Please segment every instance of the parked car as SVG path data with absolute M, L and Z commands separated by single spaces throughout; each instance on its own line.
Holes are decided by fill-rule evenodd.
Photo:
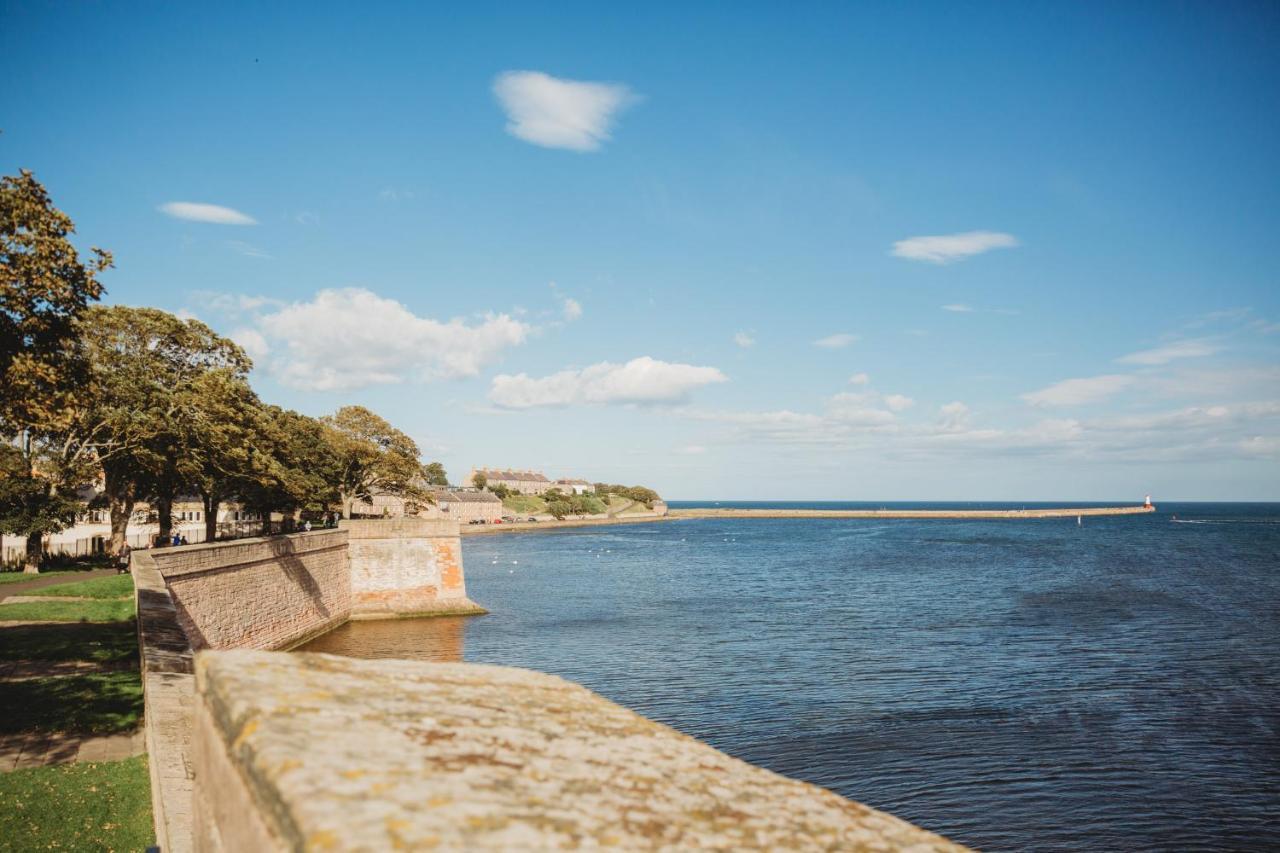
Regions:
M 527 522 L 536 523 L 540 520 L 539 519 L 535 517 L 531 516 L 526 519 Z

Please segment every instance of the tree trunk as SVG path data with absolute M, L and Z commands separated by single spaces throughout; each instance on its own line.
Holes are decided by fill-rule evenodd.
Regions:
M 215 495 L 207 494 L 202 493 L 202 497 L 205 523 L 205 541 L 210 542 L 215 540 L 217 533 L 217 515 L 220 502 Z
M 156 505 L 159 527 L 158 535 L 163 545 L 169 544 L 172 536 L 172 516 L 173 494 L 157 496 Z
M 112 499 L 110 503 L 110 515 L 111 533 L 109 553 L 114 556 L 119 555 L 127 541 L 127 528 L 134 509 L 134 501 L 132 497 Z
M 24 573 L 39 573 L 42 551 L 42 534 L 38 532 L 29 533 L 26 539 L 26 549 L 24 569 Z

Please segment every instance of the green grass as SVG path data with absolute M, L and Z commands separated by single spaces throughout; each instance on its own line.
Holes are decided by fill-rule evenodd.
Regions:
M 528 495 L 510 495 L 503 499 L 504 508 L 518 515 L 531 515 L 545 513 L 547 504 L 541 497 Z
M 108 577 L 95 578 L 91 580 L 60 584 L 36 589 L 24 594 L 36 596 L 78 597 L 101 599 L 115 599 L 131 597 L 134 591 L 132 576 L 126 573 Z
M 55 850 L 140 851 L 154 843 L 147 756 L 137 756 L 123 761 L 75 764 L 16 771 L 0 775 L 0 851 Z
M 103 735 L 129 732 L 137 727 L 143 713 L 143 698 L 140 674 L 137 670 L 76 676 L 0 682 L 0 735 L 31 731 L 66 732 Z
M 139 656 L 135 622 L 131 620 L 111 623 L 75 623 L 17 626 L 0 629 L 0 660 L 31 660 L 54 661 L 81 660 L 104 663 L 135 659 Z
M 0 604 L 0 621 L 116 622 L 129 620 L 134 616 L 135 604 L 133 599 L 54 602 L 42 601 L 22 602 L 20 598 L 11 598 Z

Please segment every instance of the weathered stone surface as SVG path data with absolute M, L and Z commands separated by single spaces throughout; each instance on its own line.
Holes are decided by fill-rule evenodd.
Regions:
M 469 614 L 486 612 L 466 597 L 458 523 L 449 519 L 393 518 L 370 520 L 343 520 L 339 527 L 349 535 L 351 602 L 351 619 L 363 619 L 438 614 Z
M 395 849 L 552 849 L 610 847 L 633 849 L 961 850 L 958 846 L 905 822 L 821 789 L 746 764 L 559 678 L 529 671 L 480 665 L 358 660 L 321 655 L 231 651 L 197 655 L 197 844 L 206 849 L 386 850 Z

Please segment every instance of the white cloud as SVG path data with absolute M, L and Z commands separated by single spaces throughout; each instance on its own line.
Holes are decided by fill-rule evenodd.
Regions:
M 851 376 L 848 381 L 851 385 L 864 386 L 870 384 L 870 378 L 868 374 L 864 372 L 860 372 Z
M 739 331 L 733 335 L 733 340 L 736 345 L 742 348 L 749 348 L 755 345 L 756 341 L 754 337 L 744 331 Z
M 623 84 L 579 81 L 561 79 L 536 71 L 508 71 L 497 76 L 492 88 L 508 117 L 507 132 L 516 137 L 540 146 L 581 151 L 593 151 L 610 138 L 610 128 L 616 113 L 636 99 L 629 88 Z
M 683 455 L 701 455 L 706 453 L 708 449 L 704 446 L 698 445 L 686 445 L 676 450 L 676 453 Z
M 246 214 L 231 208 L 212 204 L 188 202 L 170 202 L 160 206 L 158 210 L 172 217 L 185 220 L 215 224 L 244 226 L 257 224 L 256 220 Z
M 576 300 L 570 297 L 564 296 L 561 301 L 562 307 L 562 313 L 565 320 L 571 322 L 578 319 L 582 316 L 583 312 L 581 304 Z
M 255 362 L 267 356 L 270 351 L 270 347 L 265 337 L 257 329 L 247 328 L 238 328 L 230 333 L 230 339 L 242 347 L 245 351 Z
M 637 403 L 672 403 L 684 401 L 692 391 L 703 386 L 727 381 L 727 377 L 717 368 L 665 362 L 646 356 L 636 358 L 622 365 L 606 362 L 599 363 L 580 370 L 566 370 L 541 378 L 532 378 L 525 374 L 496 376 L 493 380 L 489 397 L 495 404 L 509 408 L 525 408 L 582 404 Z
M 903 411 L 913 405 L 914 401 L 912 398 L 898 394 L 891 394 L 884 397 L 885 404 L 891 411 L 898 412 Z
M 942 310 L 957 313 L 970 313 L 975 310 L 970 306 L 965 304 L 949 304 L 941 306 Z
M 958 431 L 967 428 L 970 414 L 969 406 L 960 401 L 954 401 L 939 407 L 939 426 L 941 430 L 948 432 Z
M 1065 406 L 1089 404 L 1104 400 L 1133 385 L 1134 377 L 1126 375 L 1112 374 L 1086 378 L 1079 378 L 1064 380 L 1037 391 L 1023 394 L 1022 399 L 1035 406 Z
M 403 304 L 360 288 L 319 291 L 310 301 L 290 303 L 257 318 L 256 330 L 262 339 L 261 344 L 277 355 L 267 367 L 284 385 L 307 390 L 346 390 L 374 385 L 399 383 L 408 378 L 423 380 L 474 376 L 485 366 L 499 359 L 506 349 L 523 343 L 532 329 L 506 314 L 487 314 L 480 322 L 469 324 L 458 318 L 443 322 L 413 314 Z
M 818 347 L 830 349 L 838 349 L 847 347 L 859 339 L 857 335 L 846 333 L 838 333 L 813 341 L 813 345 Z
M 908 238 L 894 243 L 892 254 L 898 257 L 940 264 L 946 264 L 998 248 L 1016 247 L 1019 243 L 1013 235 L 1000 232 L 974 231 L 949 235 L 921 236 Z
M 1177 359 L 1208 356 L 1218 352 L 1220 348 L 1207 339 L 1189 339 L 1150 349 L 1131 353 L 1115 360 L 1119 363 L 1152 366 L 1165 364 Z

